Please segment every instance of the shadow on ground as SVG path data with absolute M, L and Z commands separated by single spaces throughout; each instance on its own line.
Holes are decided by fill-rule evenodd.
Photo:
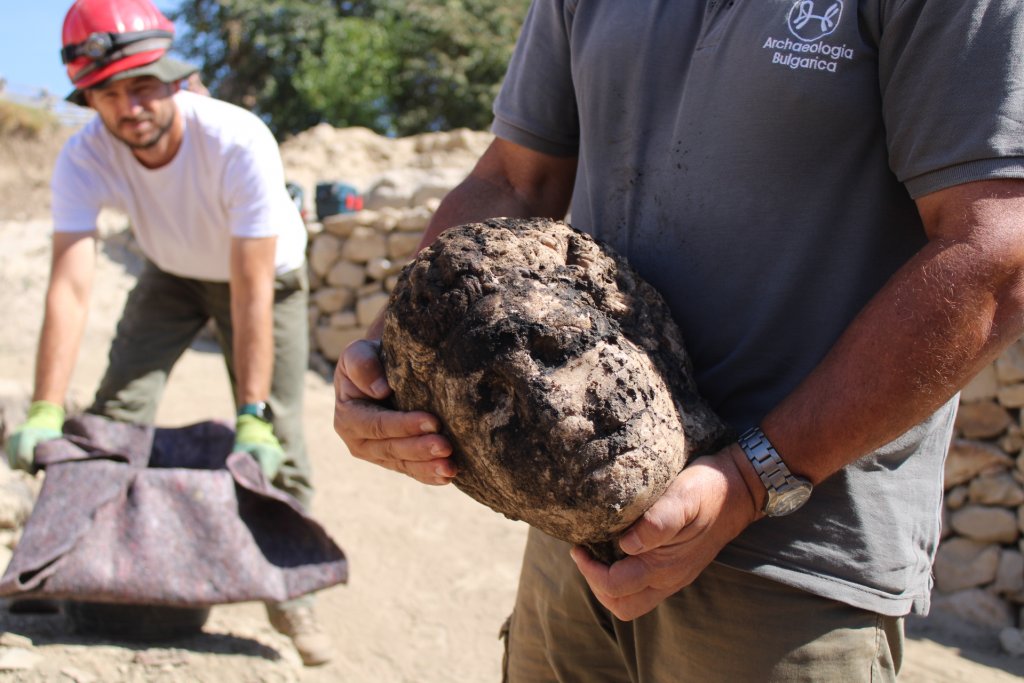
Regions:
M 6 600 L 0 607 L 0 632 L 16 634 L 30 639 L 34 647 L 50 645 L 111 645 L 134 651 L 143 651 L 152 648 L 174 648 L 200 654 L 226 654 L 250 656 L 277 663 L 282 657 L 278 651 L 256 640 L 235 635 L 212 633 L 204 631 L 195 634 L 169 639 L 150 640 L 118 639 L 88 635 L 76 632 L 69 618 L 59 610 L 42 611 L 45 607 L 27 613 L 12 612 Z
M 1009 656 L 1000 645 L 997 632 L 991 629 L 971 624 L 950 615 L 934 612 L 927 617 L 910 616 L 906 621 L 906 635 L 908 639 L 929 640 L 944 646 L 957 650 L 961 658 L 1024 678 L 1024 658 Z

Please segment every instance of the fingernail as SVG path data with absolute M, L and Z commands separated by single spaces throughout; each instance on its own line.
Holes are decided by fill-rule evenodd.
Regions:
M 420 424 L 420 428 L 422 432 L 427 433 L 435 433 L 436 431 L 435 425 L 431 422 L 425 421 Z M 434 447 L 436 450 L 437 446 Z
M 386 380 L 382 378 L 372 383 L 370 387 L 372 393 L 376 396 L 383 396 L 387 394 L 388 390 L 388 385 Z
M 451 477 L 447 465 L 438 465 L 435 469 L 435 474 L 442 477 L 449 478 Z
M 635 554 L 641 552 L 643 549 L 643 544 L 636 533 L 630 533 L 620 539 L 620 548 L 625 552 L 629 554 Z
M 570 551 L 570 556 L 573 561 L 578 565 L 580 561 L 580 553 L 582 552 L 578 547 L 573 547 Z

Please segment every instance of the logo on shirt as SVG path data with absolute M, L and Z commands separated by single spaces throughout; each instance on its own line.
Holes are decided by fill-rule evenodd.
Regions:
M 817 3 L 812 0 L 798 0 L 792 7 L 787 20 L 790 32 L 800 40 L 810 42 L 819 40 L 835 31 L 838 26 L 842 14 L 843 4 L 841 0 L 832 0 L 832 2 Z
M 843 0 L 796 0 L 785 19 L 791 37 L 769 37 L 761 48 L 771 51 L 771 63 L 793 70 L 802 70 L 837 73 L 840 63 L 854 58 L 854 50 L 845 44 L 837 44 L 823 39 L 835 32 L 839 25 L 843 8 Z

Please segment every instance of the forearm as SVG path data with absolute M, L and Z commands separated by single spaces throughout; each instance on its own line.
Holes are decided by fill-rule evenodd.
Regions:
M 254 244 L 263 240 L 239 240 L 233 251 L 231 285 L 231 313 L 233 336 L 232 350 L 234 371 L 236 379 L 236 399 L 239 405 L 266 400 L 270 393 L 274 360 L 273 318 L 274 275 L 272 246 L 268 256 L 265 245 Z
M 938 236 L 901 269 L 862 311 L 811 375 L 763 420 L 762 427 L 792 470 L 818 482 L 849 463 L 892 440 L 926 418 L 1024 331 L 1024 249 L 1018 227 L 983 234 L 943 228 L 933 230 Z
M 232 295 L 233 342 L 234 367 L 237 384 L 237 400 L 239 405 L 265 400 L 269 396 L 273 369 L 272 309 L 261 296 L 250 296 L 246 293 L 238 296 Z
M 63 406 L 87 318 L 88 290 L 79 291 L 67 283 L 52 283 L 46 295 L 46 306 L 36 358 L 33 400 L 44 400 Z
M 77 356 L 86 321 L 95 265 L 95 233 L 54 233 L 51 271 L 45 301 L 44 317 L 37 349 L 33 400 L 43 400 L 62 405 L 65 397 Z

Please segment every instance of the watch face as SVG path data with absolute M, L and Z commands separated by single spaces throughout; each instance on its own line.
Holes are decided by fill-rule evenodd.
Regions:
M 803 506 L 807 501 L 811 494 L 811 490 L 810 486 L 795 486 L 782 490 L 776 491 L 774 495 L 770 497 L 770 501 L 766 507 L 765 513 L 769 516 L 776 517 L 788 515 Z

